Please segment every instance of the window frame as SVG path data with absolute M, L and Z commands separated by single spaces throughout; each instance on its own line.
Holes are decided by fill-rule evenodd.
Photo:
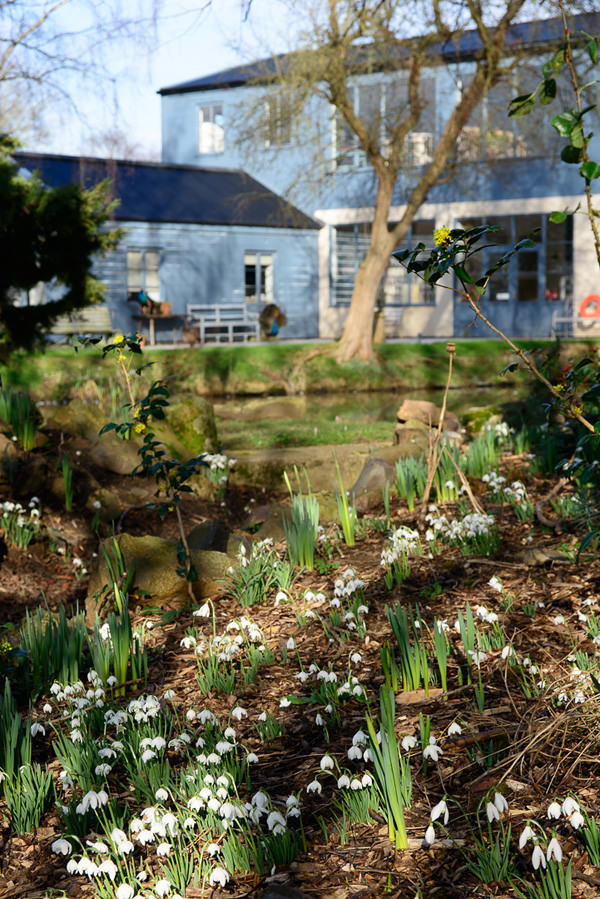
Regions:
M 147 248 L 126 248 L 125 252 L 126 270 L 126 278 L 127 294 L 134 293 L 138 293 L 142 290 L 155 302 L 161 302 L 161 279 L 160 275 L 161 265 L 161 252 L 158 248 L 152 247 Z M 130 275 L 129 257 L 134 255 L 139 255 L 140 259 L 139 274 L 139 280 L 133 284 Z M 152 275 L 156 274 L 156 278 L 157 288 L 148 285 L 148 281 L 149 267 L 147 263 L 147 257 L 152 255 L 156 256 L 156 268 L 152 267 Z
M 276 253 L 271 250 L 244 250 L 243 260 L 244 268 L 244 303 L 268 304 L 275 302 L 275 277 L 274 279 Z M 254 267 L 254 281 L 255 291 L 253 295 L 248 294 L 247 270 L 252 266 Z M 266 287 L 263 295 L 263 282 Z M 263 264 L 262 259 L 268 260 Z M 253 257 L 254 261 L 248 261 Z
M 197 154 L 201 156 L 212 155 L 222 155 L 225 151 L 225 128 L 224 103 L 213 103 L 211 104 L 197 104 L 196 109 L 197 135 Z M 213 130 L 210 131 L 210 138 L 206 138 L 206 144 L 211 149 L 203 149 L 202 125 L 211 125 Z M 221 122 L 216 121 L 218 115 L 221 117 Z M 206 113 L 209 113 L 209 118 L 203 118 Z

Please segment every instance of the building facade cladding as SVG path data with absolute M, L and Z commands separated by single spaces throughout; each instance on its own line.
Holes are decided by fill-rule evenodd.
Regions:
M 548 108 L 539 108 L 523 119 L 507 118 L 509 99 L 530 89 L 539 81 L 541 63 L 548 57 L 548 46 L 541 46 L 540 53 L 515 69 L 509 81 L 500 82 L 480 104 L 465 127 L 457 147 L 459 165 L 453 179 L 431 190 L 403 245 L 430 243 L 434 227 L 500 219 L 507 247 L 529 221 L 541 229 L 534 249 L 524 254 L 499 275 L 484 301 L 495 321 L 513 336 L 549 336 L 555 315 L 570 316 L 594 285 L 589 273 L 593 255 L 592 237 L 579 220 L 558 239 L 546 219 L 553 209 L 575 208 L 581 199 L 582 183 L 576 168 L 558 160 L 559 139 L 551 127 Z M 368 246 L 376 185 L 367 161 L 351 132 L 325 102 L 314 100 L 301 122 L 279 130 L 269 125 L 271 112 L 281 101 L 273 102 L 274 87 L 259 87 L 242 73 L 221 73 L 163 93 L 163 158 L 180 162 L 198 162 L 197 123 L 201 107 L 218 105 L 223 111 L 224 141 L 218 164 L 240 166 L 284 196 L 290 184 L 295 184 L 294 203 L 325 224 L 319 235 L 319 298 L 320 336 L 331 338 L 340 335 L 351 297 L 355 274 Z M 446 284 L 431 292 L 392 262 L 380 291 L 379 301 L 389 337 L 483 335 L 484 325 L 472 322 L 472 311 Z M 433 66 L 425 74 L 427 104 L 423 120 L 406 143 L 407 168 L 398 177 L 389 223 L 400 220 L 404 200 L 422 166 L 426 165 L 460 91 L 468 84 L 474 69 L 466 53 L 462 62 Z M 405 103 L 406 86 L 401 72 L 357 76 L 350 87 L 354 109 L 376 131 L 381 147 L 386 147 L 386 118 Z M 238 125 L 247 109 L 254 109 L 256 128 L 243 129 L 245 140 L 240 142 Z M 216 156 L 206 156 L 208 164 L 217 163 Z

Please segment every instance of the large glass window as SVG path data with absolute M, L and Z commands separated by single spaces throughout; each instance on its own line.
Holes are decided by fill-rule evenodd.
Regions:
M 205 106 L 198 107 L 198 152 L 201 154 L 219 154 L 224 152 L 225 146 L 225 134 L 223 108 L 221 104 Z
M 291 143 L 294 101 L 293 95 L 288 94 L 277 94 L 267 98 L 265 106 L 265 126 L 264 141 L 266 147 L 286 146 Z
M 247 302 L 259 302 L 268 303 L 274 301 L 273 280 L 273 254 L 260 252 L 249 252 L 244 254 L 244 268 L 245 298 Z
M 527 237 L 533 240 L 534 247 L 521 249 L 506 265 L 496 271 L 489 283 L 485 296 L 490 301 L 505 301 L 514 299 L 520 302 L 533 302 L 543 298 L 549 301 L 565 301 L 572 297 L 573 248 L 572 243 L 572 219 L 568 219 L 559 225 L 549 223 L 546 215 L 528 214 L 527 215 L 462 219 L 456 226 L 467 228 L 480 226 L 484 224 L 498 225 L 500 231 L 486 235 L 485 243 L 493 244 L 469 261 L 468 270 L 476 280 L 502 255 L 512 249 L 517 241 Z
M 349 225 L 340 225 L 332 229 L 331 279 L 332 283 L 331 300 L 332 305 L 348 305 L 351 301 L 356 274 L 369 248 L 371 229 L 370 223 L 356 223 Z M 387 271 L 383 279 L 378 300 L 382 306 L 431 305 L 435 303 L 434 291 L 424 281 L 413 274 L 409 275 L 400 263 L 391 257 Z M 433 221 L 422 220 L 413 223 L 404 245 L 410 246 L 420 242 L 432 245 L 432 240 L 434 225 Z

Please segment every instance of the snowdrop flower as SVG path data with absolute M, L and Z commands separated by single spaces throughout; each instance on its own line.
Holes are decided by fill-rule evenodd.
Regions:
M 209 603 L 204 603 L 200 608 L 196 610 L 192 613 L 194 617 L 199 617 L 206 618 L 210 617 L 211 612 Z
M 157 846 L 156 851 L 157 856 L 162 857 L 168 856 L 172 849 L 172 844 L 164 842 Z
M 45 729 L 42 724 L 36 722 L 31 725 L 30 731 L 33 738 L 40 732 L 44 737 L 45 733 Z
M 443 750 L 435 742 L 435 738 L 430 737 L 430 743 L 423 752 L 424 759 L 430 759 L 434 762 L 438 761 L 440 756 L 443 754 Z
M 152 759 L 157 757 L 155 752 L 150 749 L 146 749 L 142 754 L 141 758 L 143 763 L 147 763 Z
M 347 788 L 350 786 L 350 781 L 348 775 L 342 774 L 337 782 L 338 789 Z
M 574 829 L 578 829 L 585 823 L 585 819 L 580 811 L 575 811 L 569 818 L 569 822 Z
M 98 872 L 101 873 L 106 874 L 112 882 L 115 878 L 118 871 L 117 865 L 110 859 L 106 859 L 99 865 Z
M 306 786 L 306 791 L 310 793 L 315 792 L 321 795 L 322 789 L 321 783 L 315 779 Z
M 111 765 L 104 763 L 106 764 L 101 764 L 95 767 L 95 773 L 96 775 L 105 777 L 109 774 L 111 770 Z
M 275 600 L 275 606 L 278 606 L 280 602 L 285 602 L 289 599 L 288 598 L 287 594 L 283 591 L 279 591 L 276 595 Z
M 348 750 L 347 755 L 349 760 L 359 760 L 362 758 L 363 754 L 361 747 L 358 745 L 352 745 Z
M 443 798 L 431 811 L 430 815 L 430 819 L 433 823 L 435 821 L 443 815 L 443 819 L 445 826 L 448 822 L 449 818 L 449 813 L 446 801 Z
M 556 800 L 550 804 L 547 811 L 547 815 L 548 819 L 559 819 L 561 816 L 561 806 Z
M 535 839 L 535 832 L 528 823 L 521 833 L 519 839 L 519 848 L 523 849 L 527 842 L 531 839 Z
M 155 798 L 159 801 L 164 801 L 168 800 L 169 796 L 168 791 L 163 788 L 159 788 L 155 793 Z
M 512 646 L 509 644 L 502 648 L 501 656 L 503 660 L 505 660 L 510 657 L 511 657 L 515 654 Z
M 279 707 L 282 708 L 286 708 L 290 706 L 291 704 L 290 700 L 286 697 L 285 697 L 280 700 Z
M 499 820 L 500 816 L 499 811 L 493 802 L 488 802 L 486 805 L 486 813 L 488 820 L 490 823 L 495 820 Z
M 72 851 L 72 847 L 70 843 L 65 839 L 59 838 L 52 843 L 51 848 L 52 852 L 56 854 L 60 854 L 64 856 L 70 855 Z
M 247 717 L 248 714 L 245 708 L 239 707 L 234 708 L 231 713 L 231 717 L 239 721 L 243 719 L 241 718 Z
M 135 892 L 133 888 L 130 885 L 122 883 L 117 889 L 115 895 L 117 899 L 133 899 Z
M 547 860 L 550 861 L 553 856 L 555 861 L 559 863 L 561 862 L 563 855 L 562 847 L 556 837 L 557 836 L 553 836 L 548 845 L 547 850 Z
M 580 807 L 578 802 L 574 798 L 569 796 L 564 801 L 562 805 L 562 811 L 565 816 L 570 817 L 574 813 L 580 811 Z
M 362 787 L 366 788 L 371 786 L 373 782 L 371 776 L 367 773 L 365 773 L 361 779 Z
M 452 722 L 448 728 L 447 733 L 449 737 L 462 734 L 462 729 L 459 723 L 455 721 L 456 722 Z
M 334 762 L 332 758 L 328 755 L 324 755 L 320 761 L 320 767 L 322 771 L 328 770 L 332 770 L 334 767 Z
M 501 814 L 508 810 L 508 803 L 504 796 L 498 792 L 494 793 L 493 803 L 498 812 Z
M 52 712 L 52 707 L 49 703 L 45 703 L 43 707 L 43 712 L 46 714 L 51 714 Z
M 323 719 L 321 715 L 317 714 L 315 717 L 315 724 L 318 726 L 323 726 Z
M 251 752 L 246 755 L 246 762 L 249 764 L 257 763 L 259 760 L 259 758 L 255 753 Z
M 223 887 L 226 885 L 230 878 L 228 872 L 224 868 L 220 867 L 215 867 L 212 871 L 209 878 L 209 884 L 213 886 L 217 884 Z
M 499 593 L 503 592 L 503 586 L 501 580 L 497 576 L 493 576 L 488 582 L 488 586 L 495 591 Z
M 407 752 L 416 747 L 418 740 L 413 736 L 409 735 L 402 738 L 401 745 L 403 750 Z
M 275 810 L 270 812 L 267 818 L 267 825 L 270 831 L 272 831 L 275 835 L 284 833 L 286 829 L 286 824 L 283 815 L 278 811 Z
M 154 888 L 155 892 L 158 897 L 163 897 L 167 895 L 170 891 L 173 885 L 169 880 L 165 879 L 161 879 L 155 883 Z
M 565 623 L 565 619 L 563 615 L 558 615 L 553 618 L 553 623 L 556 625 L 564 624 Z
M 541 863 L 542 868 L 546 868 L 546 858 L 540 846 L 536 844 L 534 847 L 531 860 L 534 868 L 536 871 L 540 866 Z
M 436 838 L 434 826 L 431 823 L 426 830 L 424 839 L 428 846 L 431 846 L 435 841 Z
M 293 636 L 290 636 L 287 641 L 286 646 L 287 650 L 291 651 L 295 649 L 296 648 L 296 644 L 295 640 Z

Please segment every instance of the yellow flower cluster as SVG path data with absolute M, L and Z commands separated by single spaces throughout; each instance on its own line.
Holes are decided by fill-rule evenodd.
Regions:
M 446 245 L 451 242 L 451 232 L 449 226 L 443 226 L 434 230 L 434 242 L 436 246 L 442 247 Z

